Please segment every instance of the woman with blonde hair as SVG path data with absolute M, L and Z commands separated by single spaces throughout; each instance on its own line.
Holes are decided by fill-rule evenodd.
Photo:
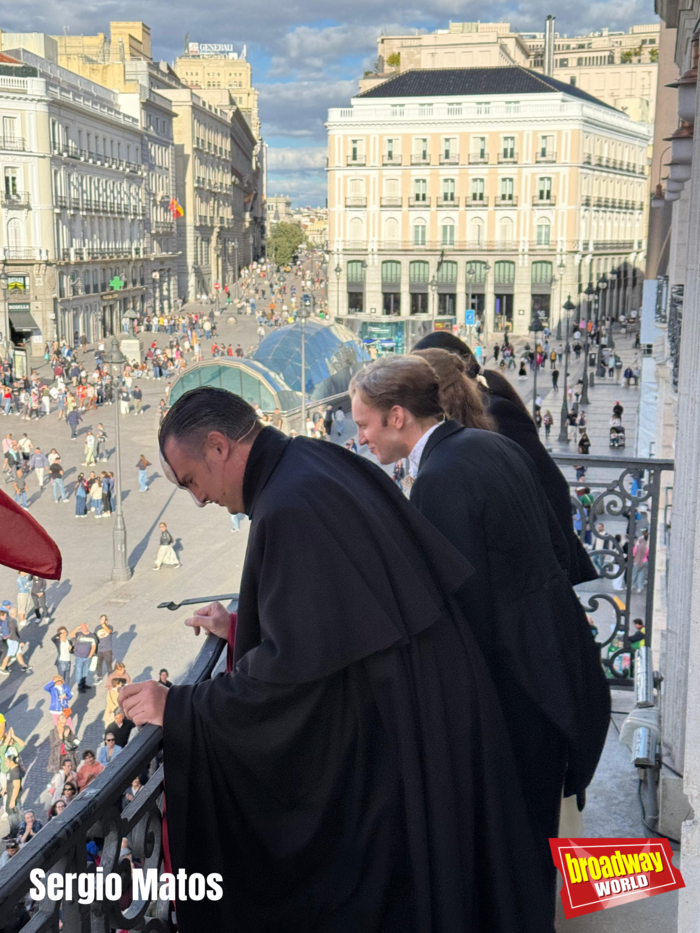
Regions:
M 438 376 L 439 384 L 439 399 L 444 411 L 448 417 L 457 421 L 465 427 L 486 430 L 494 430 L 494 421 L 486 412 L 482 394 L 475 381 L 468 378 L 466 362 L 459 356 L 444 349 L 432 348 L 423 350 L 414 351 L 413 355 L 421 358 L 428 362 Z

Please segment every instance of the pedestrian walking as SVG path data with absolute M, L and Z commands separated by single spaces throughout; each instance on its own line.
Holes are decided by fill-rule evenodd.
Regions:
M 49 466 L 49 462 L 47 456 L 41 452 L 40 448 L 36 447 L 29 461 L 29 467 L 35 471 L 39 489 L 42 489 L 44 484 L 46 471 Z
M 328 439 L 331 437 L 333 421 L 333 411 L 332 406 L 328 405 L 324 413 L 323 420 L 325 435 Z
M 33 606 L 32 612 L 35 614 L 38 621 L 43 619 L 49 620 L 50 614 L 47 605 L 46 595 L 47 581 L 43 578 L 33 574 L 31 578 L 32 583 L 31 590 L 31 595 Z
M 552 370 L 551 375 L 553 390 L 558 392 L 558 382 L 560 374 L 559 370 L 556 368 Z
M 159 526 L 160 532 L 160 542 L 153 570 L 159 570 L 163 564 L 180 568 L 181 564 L 173 546 L 174 544 L 174 539 L 172 535 L 168 530 L 165 522 L 161 522 Z
M 85 439 L 85 445 L 84 450 L 86 459 L 83 465 L 87 466 L 95 464 L 96 460 L 96 439 L 92 431 L 89 429 Z
M 136 466 L 138 471 L 139 487 L 140 485 L 139 492 L 147 492 L 148 490 L 147 480 L 148 476 L 148 468 L 151 464 L 147 459 L 144 454 L 141 454 Z
M 334 415 L 334 419 L 336 426 L 336 431 L 338 437 L 342 436 L 344 428 L 345 414 L 342 407 L 338 407 Z
M 576 439 L 577 419 L 577 412 L 572 408 L 569 412 L 566 419 L 567 429 L 567 442 Z
M 29 574 L 25 572 L 19 572 L 16 582 L 17 590 L 17 605 L 19 624 L 25 624 L 31 600 L 31 578 Z
M 108 617 L 104 614 L 100 616 L 99 624 L 94 633 L 97 640 L 97 664 L 94 681 L 95 685 L 100 684 L 103 678 L 103 668 L 105 676 L 112 674 L 113 656 L 113 638 L 114 630 L 108 621 Z
M 21 505 L 24 510 L 28 510 L 26 490 L 26 480 L 22 468 L 18 467 L 15 472 L 15 477 L 13 487 L 15 492 L 14 497 L 14 501 Z
M 632 587 L 635 592 L 641 593 L 647 584 L 649 544 L 649 534 L 647 529 L 645 528 L 635 544 L 633 550 Z
M 132 393 L 131 393 L 134 404 L 134 414 L 137 415 L 143 414 L 142 402 L 143 398 L 143 393 L 138 384 L 133 386 Z
M 128 387 L 125 385 L 119 389 L 119 395 L 120 413 L 123 415 L 128 415 L 130 411 L 130 395 Z
M 82 416 L 77 409 L 74 408 L 67 414 L 65 419 L 71 430 L 71 440 L 75 440 L 77 437 L 77 430 L 78 426 L 82 420 Z
M 96 445 L 95 452 L 96 460 L 101 461 L 107 461 L 106 449 L 106 445 L 108 437 L 104 429 L 103 425 L 99 422 L 96 435 Z
M 545 438 L 549 440 L 552 425 L 553 423 L 553 418 L 550 411 L 546 410 L 542 418 L 542 422 L 544 426 L 545 430 Z

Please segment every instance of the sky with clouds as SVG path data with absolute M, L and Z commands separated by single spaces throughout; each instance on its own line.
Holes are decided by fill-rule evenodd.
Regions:
M 376 61 L 378 35 L 447 28 L 449 21 L 485 20 L 483 0 L 407 0 L 334 0 L 330 6 L 325 0 L 269 0 L 265 3 L 232 3 L 228 0 L 206 0 L 198 5 L 189 0 L 24 0 L 16 4 L 3 4 L 0 26 L 6 31 L 60 33 L 67 27 L 71 35 L 107 33 L 110 20 L 144 20 L 151 28 L 154 57 L 171 61 L 182 51 L 186 32 L 192 42 L 232 42 L 238 47 L 245 45 L 259 94 L 262 132 L 270 147 L 268 192 L 289 194 L 296 205 L 324 205 L 326 195 L 325 167 L 326 136 L 324 124 L 329 107 L 345 106 L 356 91 L 358 77 Z M 602 28 L 627 29 L 632 25 L 655 22 L 654 0 L 593 0 L 586 4 L 557 4 L 549 0 L 491 0 L 487 21 L 505 21 L 521 31 L 542 30 L 545 17 L 551 13 L 557 16 L 557 31 L 570 35 Z

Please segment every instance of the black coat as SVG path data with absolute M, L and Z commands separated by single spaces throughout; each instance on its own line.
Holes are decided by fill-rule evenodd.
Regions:
M 492 370 L 485 370 L 482 375 L 488 384 L 488 388 L 485 399 L 488 412 L 495 422 L 497 432 L 518 444 L 529 456 L 535 465 L 540 481 L 569 545 L 568 566 L 568 581 L 573 585 L 597 579 L 598 575 L 580 539 L 573 529 L 573 514 L 570 490 L 567 482 L 561 471 L 541 442 L 535 425 L 528 413 L 521 405 L 506 396 L 514 391 L 502 375 Z
M 552 933 L 552 906 L 518 779 L 498 701 L 479 648 L 451 598 L 471 571 L 467 562 L 410 504 L 381 469 L 342 448 L 306 438 L 289 439 L 267 426 L 254 441 L 245 471 L 243 498 L 252 523 L 241 583 L 233 672 L 195 686 L 172 686 L 165 707 L 164 756 L 170 854 L 174 870 L 223 874 L 223 900 L 177 903 L 181 933 L 228 930 L 255 933 Z
M 537 749 L 540 741 L 550 742 L 555 758 L 557 734 L 563 737 L 567 795 L 585 790 L 594 773 L 607 735 L 610 704 L 609 692 L 596 647 L 583 609 L 561 566 L 552 543 L 548 506 L 531 459 L 513 442 L 492 432 L 467 429 L 453 421 L 440 425 L 427 440 L 410 500 L 470 562 L 476 571 L 461 588 L 456 599 L 474 632 L 493 674 L 510 728 L 526 790 L 532 797 L 546 777 L 548 760 L 538 760 Z

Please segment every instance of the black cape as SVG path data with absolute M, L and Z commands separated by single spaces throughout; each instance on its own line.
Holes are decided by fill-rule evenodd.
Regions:
M 422 453 L 418 476 L 411 490 L 411 502 L 461 551 L 476 571 L 464 584 L 456 597 L 480 645 L 493 676 L 509 726 L 528 802 L 542 798 L 542 825 L 551 835 L 557 833 L 550 801 L 557 800 L 566 773 L 565 794 L 581 793 L 588 785 L 596 768 L 607 735 L 610 707 L 609 690 L 585 613 L 556 556 L 548 520 L 550 512 L 533 464 L 518 445 L 492 432 L 466 429 L 453 420 L 438 426 L 429 438 Z M 551 787 L 547 790 L 547 774 L 551 774 Z
M 598 575 L 592 562 L 573 526 L 573 516 L 570 489 L 563 474 L 540 440 L 536 426 L 529 414 L 518 401 L 514 401 L 510 396 L 515 393 L 510 384 L 501 374 L 493 370 L 484 370 L 482 374 L 488 386 L 485 395 L 487 411 L 494 421 L 497 432 L 518 444 L 529 456 L 535 465 L 540 481 L 568 544 L 568 563 L 567 572 L 570 583 L 574 585 L 597 579 Z
M 470 574 L 469 564 L 411 505 L 381 470 L 341 447 L 304 438 L 288 439 L 269 426 L 254 441 L 244 477 L 244 501 L 252 522 L 240 591 L 234 672 L 195 686 L 175 686 L 169 691 L 164 721 L 164 755 L 170 848 L 174 870 L 223 874 L 223 900 L 178 901 L 177 914 L 181 933 L 476 933 L 552 933 L 551 905 L 529 815 L 521 793 L 498 699 L 480 652 L 452 597 Z

